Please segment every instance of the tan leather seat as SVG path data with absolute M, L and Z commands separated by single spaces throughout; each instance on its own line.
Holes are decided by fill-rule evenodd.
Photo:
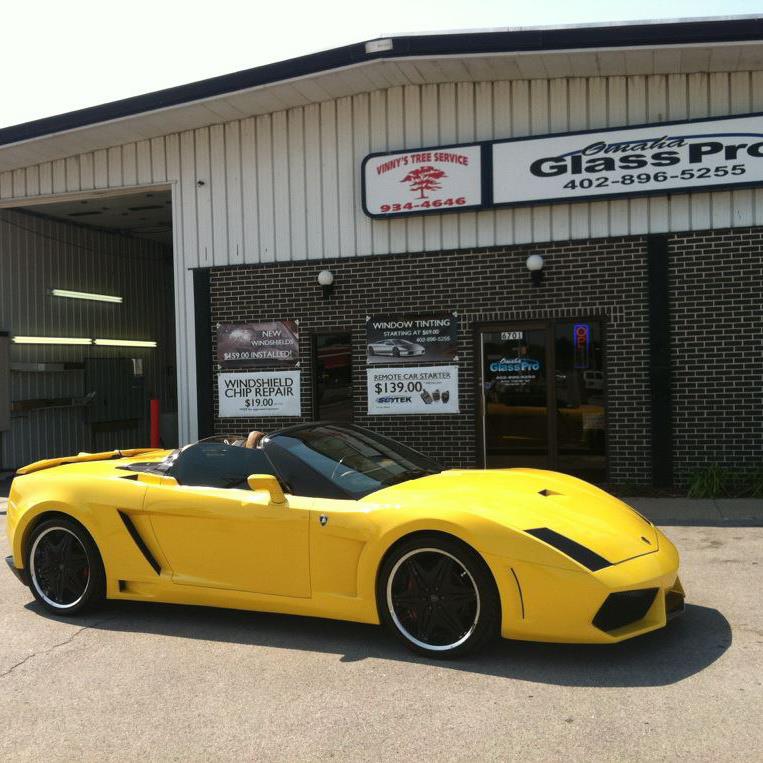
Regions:
M 261 440 L 265 437 L 265 433 L 257 430 L 252 430 L 248 435 L 245 443 L 245 447 L 251 449 L 257 448 Z

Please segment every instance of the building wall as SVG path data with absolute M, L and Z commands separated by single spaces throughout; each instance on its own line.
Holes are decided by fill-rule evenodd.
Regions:
M 674 449 L 676 479 L 683 484 L 692 471 L 716 463 L 728 468 L 750 470 L 763 467 L 763 278 L 763 228 L 751 228 L 676 235 L 668 240 L 671 251 L 670 273 L 672 326 L 671 347 L 674 383 Z
M 80 346 L 10 345 L 10 363 L 81 362 L 87 357 L 143 357 L 146 392 L 160 397 L 168 409 L 176 406 L 174 356 L 173 287 L 171 253 L 160 244 L 97 231 L 8 210 L 0 210 L 0 330 L 16 335 L 154 339 L 159 343 L 157 349 Z M 97 433 L 84 420 L 84 409 L 68 407 L 11 413 L 9 432 L 0 432 L 0 467 L 13 468 L 43 457 L 67 455 L 80 451 L 148 444 L 147 421 L 129 429 Z M 35 372 L 10 371 L 10 401 L 39 399 L 80 398 L 86 393 L 84 371 Z M 50 297 L 47 291 L 54 287 L 124 296 L 123 304 L 115 304 Z
M 601 315 L 605 321 L 609 479 L 613 483 L 648 483 L 651 479 L 646 239 L 641 236 L 568 242 L 541 247 L 529 246 L 325 262 L 335 275 L 335 292 L 326 302 L 316 282 L 318 266 L 310 263 L 220 268 L 211 271 L 212 337 L 215 323 L 289 318 L 300 320 L 303 418 L 219 419 L 215 400 L 215 432 L 270 431 L 313 418 L 311 331 L 335 328 L 351 328 L 353 341 L 354 420 L 423 451 L 449 466 L 463 467 L 477 464 L 478 362 L 475 358 L 474 328 L 483 322 Z M 763 303 L 763 228 L 675 235 L 669 238 L 674 424 L 675 484 L 684 485 L 693 470 L 714 463 L 751 470 L 759 467 L 763 459 L 763 432 L 761 343 L 763 320 L 758 306 Z M 458 311 L 460 323 L 460 415 L 368 416 L 366 412 L 365 316 L 373 313 L 450 311 Z M 542 288 L 531 288 L 524 260 L 535 251 L 543 254 L 545 278 Z
M 360 208 L 360 162 L 366 153 L 440 144 L 763 111 L 763 71 L 725 73 L 565 78 L 398 86 L 311 105 L 145 140 L 0 173 L 0 207 L 67 194 L 86 194 L 167 184 L 173 188 L 178 381 L 182 440 L 196 435 L 195 340 L 189 317 L 194 313 L 191 268 L 356 257 L 410 252 L 450 250 L 757 225 L 763 224 L 763 190 L 745 190 L 486 211 L 388 221 L 370 221 Z
M 620 481 L 648 481 L 649 461 L 646 283 L 646 243 L 643 236 L 567 243 L 544 247 L 497 248 L 392 257 L 359 258 L 327 262 L 335 277 L 335 290 L 330 300 L 324 300 L 316 281 L 318 265 L 307 263 L 213 269 L 211 275 L 212 328 L 219 322 L 285 319 L 300 320 L 303 418 L 219 419 L 215 399 L 215 426 L 217 433 L 241 433 L 255 428 L 269 431 L 313 418 L 310 333 L 322 328 L 350 328 L 353 339 L 354 422 L 373 428 L 425 452 L 449 466 L 470 467 L 477 463 L 476 436 L 479 386 L 474 330 L 479 323 L 552 317 L 602 316 L 606 324 L 611 478 Z M 459 315 L 460 415 L 368 416 L 366 412 L 365 317 L 372 313 L 454 311 Z M 546 264 L 543 288 L 532 288 L 525 264 L 529 252 L 542 251 Z

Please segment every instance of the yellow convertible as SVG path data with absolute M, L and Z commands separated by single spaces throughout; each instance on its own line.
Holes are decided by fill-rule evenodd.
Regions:
M 174 451 L 140 450 L 87 454 L 38 462 L 19 470 L 9 497 L 7 528 L 13 552 L 7 563 L 47 611 L 71 617 L 97 605 L 105 598 L 214 606 L 383 623 L 412 650 L 434 657 L 455 657 L 477 648 L 493 637 L 562 642 L 612 643 L 657 629 L 684 608 L 676 548 L 659 530 L 629 506 L 593 486 L 567 475 L 531 469 L 445 470 L 425 456 L 387 438 L 353 425 L 317 423 L 296 426 L 259 438 L 214 437 Z

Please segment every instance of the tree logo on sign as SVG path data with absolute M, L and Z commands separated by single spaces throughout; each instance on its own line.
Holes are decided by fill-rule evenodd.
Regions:
M 419 193 L 418 198 L 423 199 L 428 198 L 426 192 L 438 190 L 442 188 L 439 182 L 440 179 L 447 176 L 445 172 L 429 165 L 416 168 L 407 174 L 400 182 L 406 182 L 410 184 L 410 191 Z

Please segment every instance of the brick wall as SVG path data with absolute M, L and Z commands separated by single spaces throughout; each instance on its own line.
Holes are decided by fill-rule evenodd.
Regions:
M 434 457 L 449 466 L 473 466 L 477 463 L 476 434 L 477 383 L 474 356 L 474 328 L 478 323 L 555 317 L 602 316 L 605 324 L 608 383 L 609 479 L 616 482 L 649 480 L 648 348 L 645 238 L 631 237 L 539 246 L 279 264 L 212 269 L 211 276 L 213 339 L 215 323 L 277 319 L 299 319 L 301 330 L 302 405 L 305 421 L 312 419 L 310 333 L 321 329 L 346 328 L 353 332 L 354 421 L 395 438 Z M 372 416 L 366 415 L 365 316 L 375 313 L 431 312 L 457 310 L 460 320 L 460 415 Z M 301 421 L 297 419 L 219 419 L 215 400 L 215 431 L 240 432 L 255 428 L 269 431 Z M 544 286 L 532 289 L 524 260 L 533 252 L 541 253 L 546 261 Z M 330 299 L 324 301 L 316 280 L 319 270 L 329 268 L 335 275 L 335 291 Z
M 674 469 L 677 482 L 684 483 L 692 471 L 714 463 L 733 468 L 752 469 L 763 464 L 763 228 L 738 229 L 671 236 L 669 240 L 671 255 L 670 265 L 674 425 Z

